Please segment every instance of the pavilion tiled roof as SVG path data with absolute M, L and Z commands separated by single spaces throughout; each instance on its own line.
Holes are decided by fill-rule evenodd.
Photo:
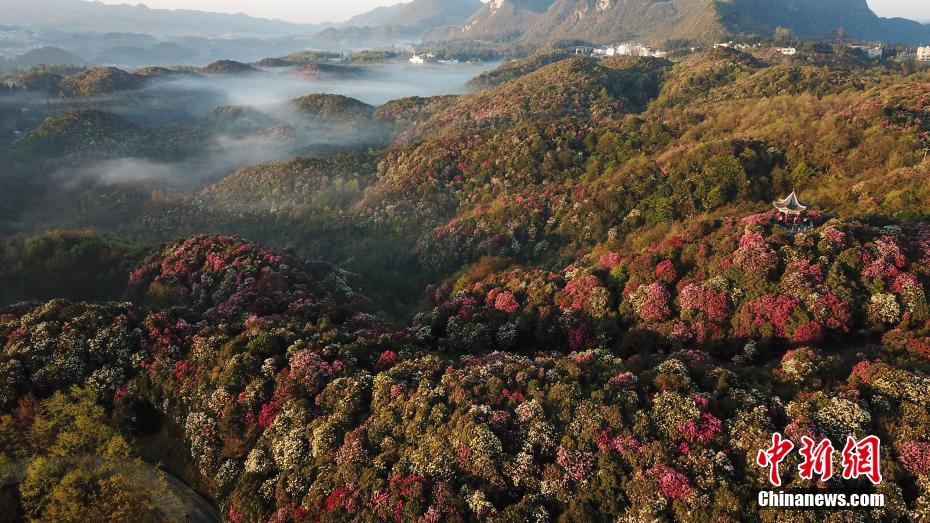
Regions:
M 774 201 L 773 206 L 780 212 L 788 214 L 800 214 L 808 208 L 808 207 L 799 201 L 795 192 L 793 191 L 789 196 L 783 199 Z

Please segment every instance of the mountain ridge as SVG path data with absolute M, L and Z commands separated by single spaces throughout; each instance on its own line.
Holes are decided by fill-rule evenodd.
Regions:
M 768 0 L 674 0 L 656 3 L 649 0 L 491 0 L 459 29 L 443 33 L 434 33 L 429 36 L 436 39 L 477 39 L 538 45 L 578 39 L 599 43 L 608 43 L 623 40 L 640 40 L 657 45 L 671 39 L 686 40 L 706 44 L 733 35 L 771 36 L 777 27 L 787 28 L 799 37 L 814 37 L 834 34 L 841 30 L 844 34 L 859 39 L 914 44 L 930 40 L 930 28 L 917 22 L 900 18 L 881 18 L 871 10 L 865 0 L 787 0 L 783 2 Z
M 355 16 L 328 32 L 341 36 L 366 29 L 372 32 L 403 34 L 424 34 L 440 30 L 450 30 L 461 25 L 480 10 L 485 5 L 479 0 L 413 0 L 388 6 L 381 6 L 367 12 Z
M 439 27 L 460 25 L 482 8 L 484 4 L 479 0 L 414 0 L 405 4 L 401 4 L 400 8 L 386 21 L 385 25 L 392 25 L 427 30 Z
M 390 19 L 394 16 L 405 6 L 402 2 L 397 4 L 377 7 L 371 10 L 354 16 L 338 25 L 341 27 L 375 27 L 387 24 Z
M 325 29 L 333 24 L 304 24 L 249 16 L 242 13 L 231 14 L 191 10 L 152 9 L 143 4 L 105 4 L 101 2 L 88 2 L 77 0 L 38 0 L 31 2 L 22 2 L 18 0 L 0 0 L 0 12 L 4 12 L 4 24 L 49 28 L 56 28 L 74 31 L 109 32 L 114 27 L 119 27 L 121 31 L 149 34 L 212 36 L 309 33 Z

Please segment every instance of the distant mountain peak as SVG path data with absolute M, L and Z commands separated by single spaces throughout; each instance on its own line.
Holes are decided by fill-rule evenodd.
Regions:
M 409 2 L 380 7 L 352 18 L 343 25 L 347 27 L 370 27 L 389 26 L 409 28 L 424 31 L 447 26 L 458 26 L 485 6 L 480 0 L 413 0 Z
M 800 37 L 813 37 L 831 34 L 841 28 L 848 35 L 856 38 L 906 43 L 916 43 L 930 39 L 930 28 L 910 20 L 880 18 L 872 12 L 865 0 L 670 0 L 658 2 L 654 0 L 490 0 L 460 28 L 442 36 L 463 39 L 486 39 L 502 41 L 517 41 L 527 44 L 544 44 L 567 39 L 577 39 L 604 43 L 635 39 L 651 43 L 660 43 L 670 39 L 684 39 L 702 43 L 710 43 L 726 36 L 740 34 L 771 35 L 776 27 L 786 27 Z
M 331 24 L 314 25 L 294 23 L 247 16 L 241 13 L 231 14 L 186 10 L 153 9 L 144 4 L 106 4 L 97 1 L 69 0 L 0 0 L 0 9 L 4 24 L 48 28 L 71 31 L 109 32 L 116 28 L 120 31 L 147 34 L 198 36 L 259 35 L 277 35 L 315 32 Z

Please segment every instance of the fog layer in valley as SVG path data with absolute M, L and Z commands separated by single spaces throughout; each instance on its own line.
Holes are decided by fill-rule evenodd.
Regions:
M 470 79 L 498 65 L 490 62 L 477 64 L 422 65 L 395 64 L 345 67 L 351 74 L 342 79 L 332 78 L 317 80 L 301 78 L 294 69 L 280 68 L 263 70 L 261 74 L 218 76 L 186 76 L 182 78 L 150 81 L 143 89 L 118 92 L 110 95 L 92 98 L 60 100 L 37 93 L 21 93 L 13 95 L 0 95 L 0 146 L 35 128 L 47 114 L 80 107 L 92 107 L 116 113 L 137 123 L 161 125 L 176 123 L 198 126 L 216 107 L 234 105 L 268 106 L 315 93 L 340 94 L 376 106 L 398 98 L 463 93 L 467 91 L 466 84 Z
M 395 99 L 413 96 L 428 96 L 465 93 L 468 80 L 496 66 L 496 62 L 475 64 L 419 65 L 395 64 L 360 66 L 345 66 L 345 70 L 355 72 L 348 79 L 307 80 L 297 75 L 295 69 L 279 68 L 263 70 L 266 74 L 192 78 L 165 81 L 147 88 L 154 91 L 175 90 L 207 91 L 219 97 L 217 105 L 260 105 L 276 103 L 314 93 L 338 94 L 355 98 L 368 104 L 378 106 Z
M 412 66 L 405 64 L 346 66 L 344 75 L 330 74 L 321 79 L 307 79 L 291 68 L 266 69 L 254 74 L 216 76 L 188 75 L 179 78 L 150 80 L 143 88 L 89 98 L 60 99 L 28 92 L 0 97 L 0 133 L 4 133 L 0 147 L 22 139 L 39 126 L 45 116 L 61 116 L 74 109 L 94 109 L 114 113 L 154 136 L 192 146 L 178 157 L 154 158 L 131 151 L 98 159 L 65 159 L 43 173 L 46 201 L 33 206 L 26 221 L 42 228 L 74 223 L 76 215 L 110 221 L 106 216 L 90 211 L 99 207 L 101 213 L 112 204 L 130 213 L 154 191 L 196 192 L 246 166 L 299 156 L 325 156 L 340 151 L 378 148 L 387 145 L 386 129 L 366 119 L 316 121 L 300 113 L 290 101 L 312 94 L 337 94 L 353 98 L 375 107 L 402 97 L 465 93 L 467 81 L 495 65 L 487 63 Z M 58 207 L 62 201 L 77 202 L 75 212 Z M 216 108 L 243 109 L 230 118 Z M 126 204 L 127 193 L 136 203 Z M 10 169 L 1 167 L 0 177 Z M 91 218 L 86 225 L 98 225 Z

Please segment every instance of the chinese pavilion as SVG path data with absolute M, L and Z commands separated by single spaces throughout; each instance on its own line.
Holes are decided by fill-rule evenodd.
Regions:
M 797 223 L 799 220 L 801 215 L 807 210 L 808 206 L 804 205 L 799 201 L 795 192 L 794 191 L 784 199 L 774 201 L 773 206 L 779 211 L 779 221 L 791 221 L 791 217 L 794 216 L 793 221 Z

